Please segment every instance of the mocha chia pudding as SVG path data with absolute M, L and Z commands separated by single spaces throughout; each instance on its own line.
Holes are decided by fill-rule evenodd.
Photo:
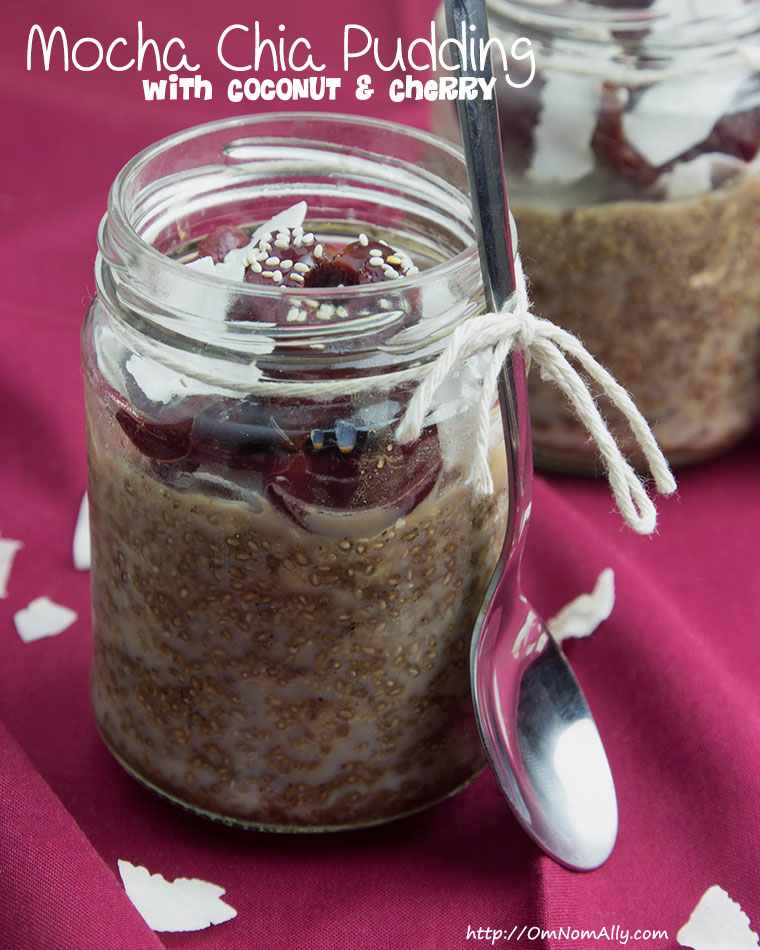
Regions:
M 407 814 L 466 786 L 484 764 L 471 706 L 468 666 L 471 633 L 503 540 L 506 518 L 505 454 L 496 413 L 490 460 L 495 489 L 478 495 L 467 479 L 471 458 L 469 406 L 461 388 L 439 403 L 414 440 L 401 444 L 394 429 L 418 382 L 407 373 L 349 379 L 349 373 L 336 373 L 333 386 L 301 376 L 294 397 L 270 347 L 267 382 L 248 392 L 162 366 L 118 344 L 105 319 L 86 338 L 89 488 L 92 523 L 93 708 L 104 741 L 126 769 L 150 787 L 203 814 L 251 827 L 279 830 L 324 830 L 363 826 Z M 310 331 L 362 319 L 351 289 L 388 288 L 424 274 L 427 262 L 362 231 L 329 241 L 312 232 L 301 207 L 260 226 L 221 226 L 174 254 L 190 271 L 270 291 L 232 304 L 224 320 L 233 331 L 250 322 Z M 272 296 L 272 286 L 299 292 L 295 297 Z
M 488 0 L 491 31 L 508 49 L 517 36 L 530 42 L 530 57 L 510 63 L 508 78 L 499 76 L 497 90 L 508 192 L 520 235 L 520 248 L 534 311 L 577 335 L 589 351 L 630 392 L 672 464 L 696 462 L 725 450 L 747 434 L 760 416 L 760 104 L 760 74 L 751 53 L 760 35 L 760 3 L 730 0 L 720 4 L 678 4 L 665 0 L 562 0 L 548 5 L 530 0 Z M 596 471 L 596 450 L 560 393 L 532 373 L 529 382 L 533 442 L 537 464 L 588 472 Z M 635 463 L 643 463 L 623 418 L 603 395 L 600 404 L 618 443 Z M 437 129 L 457 138 L 455 112 L 440 107 L 436 114 Z
M 536 312 L 574 332 L 632 394 L 672 464 L 692 462 L 727 449 L 750 430 L 760 411 L 760 244 L 756 227 L 760 216 L 760 177 L 742 175 L 706 195 L 679 201 L 625 201 L 564 210 L 515 202 L 515 213 L 530 276 L 530 291 Z M 534 376 L 528 381 L 536 462 L 582 468 L 593 463 L 594 452 L 577 420 L 558 393 Z M 623 449 L 637 459 L 634 441 L 620 413 L 602 396 L 603 412 Z

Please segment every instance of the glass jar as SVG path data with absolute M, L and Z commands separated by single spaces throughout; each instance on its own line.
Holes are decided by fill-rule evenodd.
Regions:
M 116 177 L 99 235 L 97 289 L 83 332 L 91 519 L 93 624 L 92 701 L 100 733 L 119 762 L 144 784 L 197 812 L 244 826 L 276 830 L 338 830 L 385 821 L 427 806 L 469 784 L 484 762 L 472 710 L 468 668 L 470 634 L 504 537 L 507 501 L 505 452 L 498 411 L 494 411 L 490 457 L 495 491 L 479 496 L 468 481 L 479 380 L 489 355 L 480 353 L 460 365 L 439 391 L 416 440 L 400 445 L 394 431 L 423 373 L 460 322 L 484 310 L 463 158 L 457 149 L 424 133 L 365 118 L 304 115 L 233 118 L 177 134 L 140 153 Z M 407 255 L 407 275 L 354 286 L 305 286 L 296 279 L 257 283 L 241 282 L 189 265 L 220 224 L 251 230 L 301 200 L 308 204 L 305 226 L 274 228 L 265 256 L 298 234 L 314 249 L 383 241 Z
M 508 81 L 498 59 L 495 64 L 508 189 L 520 236 L 520 246 L 536 313 L 579 335 L 588 349 L 631 393 L 672 464 L 694 462 L 726 450 L 751 430 L 760 406 L 760 239 L 756 230 L 760 214 L 760 59 L 760 3 L 756 0 L 727 0 L 721 4 L 677 3 L 670 0 L 557 0 L 488 0 L 491 33 L 509 51 L 516 37 L 529 38 L 537 67 L 532 81 L 528 58 L 509 62 Z M 536 464 L 589 472 L 595 470 L 595 450 L 558 392 L 531 374 L 530 398 Z M 642 463 L 622 418 L 606 399 L 599 397 L 614 434 L 635 463 Z M 456 137 L 455 116 L 441 105 L 434 121 L 438 130 Z

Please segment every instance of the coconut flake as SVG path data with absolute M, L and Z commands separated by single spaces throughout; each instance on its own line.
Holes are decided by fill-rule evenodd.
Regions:
M 44 595 L 32 601 L 27 607 L 15 612 L 14 619 L 15 627 L 20 637 L 26 644 L 46 637 L 58 635 L 69 627 L 77 618 L 77 613 L 69 608 L 57 604 Z
M 653 187 L 653 192 L 662 193 L 665 198 L 673 200 L 687 199 L 708 193 L 728 178 L 747 168 L 747 164 L 740 159 L 720 152 L 703 153 L 689 161 L 678 163 L 668 172 L 662 174 Z
M 244 281 L 245 269 L 248 263 L 255 259 L 258 245 L 261 239 L 267 237 L 274 232 L 286 232 L 290 229 L 302 226 L 307 212 L 307 205 L 306 201 L 301 201 L 278 213 L 258 227 L 247 244 L 242 247 L 230 249 L 222 261 L 213 265 L 213 272 L 215 276 L 219 276 L 231 280 Z
M 692 76 L 682 76 L 664 80 L 647 88 L 636 101 L 632 109 L 623 116 L 623 131 L 628 143 L 653 167 L 657 168 L 671 161 L 705 140 L 717 122 L 727 113 L 738 90 L 748 77 L 748 73 L 736 72 L 730 75 L 711 74 L 698 84 Z
M 300 227 L 304 222 L 308 207 L 306 201 L 301 201 L 275 215 L 266 222 L 259 226 L 252 236 L 251 245 L 257 244 L 261 238 L 273 232 Z
M 566 605 L 546 624 L 559 644 L 567 638 L 581 638 L 589 636 L 600 624 L 610 616 L 615 602 L 614 573 L 610 567 L 600 573 L 593 591 L 589 594 L 582 594 Z
M 697 950 L 758 950 L 758 935 L 751 928 L 749 919 L 738 903 L 732 900 L 726 891 L 717 885 L 712 885 L 703 895 L 688 921 L 678 932 L 677 939 L 679 945 Z
M 211 274 L 211 275 L 215 274 L 215 264 L 213 258 L 210 256 L 206 256 L 187 262 L 184 266 L 188 267 L 201 273 Z
M 87 493 L 85 492 L 81 501 L 74 533 L 72 547 L 73 561 L 75 569 L 81 571 L 86 571 L 90 569 L 91 554 L 90 547 L 90 537 L 89 510 Z
M 244 388 L 257 383 L 262 373 L 255 363 L 236 363 L 199 354 L 185 353 L 183 357 L 184 363 L 182 371 L 153 360 L 132 354 L 127 361 L 125 368 L 148 399 L 153 402 L 166 404 L 176 398 L 197 395 L 239 396 L 238 387 Z M 249 342 L 248 349 L 257 355 L 265 355 L 273 350 L 275 342 L 271 337 L 260 336 Z M 225 379 L 231 387 L 212 385 L 190 374 L 195 371 L 200 375 L 213 375 L 217 371 L 219 379 Z
M 219 262 L 214 265 L 214 275 L 231 281 L 243 282 L 245 277 L 246 260 L 238 257 L 229 259 L 230 255 L 228 254 L 223 261 Z
M 15 556 L 18 550 L 23 546 L 22 542 L 14 540 L 0 538 L 0 598 L 7 598 L 7 587 Z
M 136 355 L 132 353 L 126 364 L 126 369 L 149 400 L 159 403 L 168 403 L 177 396 L 210 395 L 219 392 L 218 388 L 178 372 L 168 367 Z
M 226 890 L 212 883 L 198 879 L 178 878 L 169 883 L 161 874 L 151 874 L 144 866 L 135 866 L 125 860 L 118 860 L 118 867 L 127 895 L 146 922 L 156 932 L 184 932 L 201 930 L 237 917 L 237 911 L 221 900 Z
M 591 143 L 601 102 L 601 87 L 598 79 L 590 76 L 570 75 L 549 75 L 541 92 L 542 108 L 534 135 L 534 156 L 526 176 L 538 183 L 555 183 L 566 185 L 575 182 L 593 170 L 594 160 Z

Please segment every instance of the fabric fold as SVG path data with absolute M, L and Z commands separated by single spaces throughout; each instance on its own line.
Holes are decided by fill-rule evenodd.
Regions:
M 0 914 L 0 943 L 5 950 L 136 950 L 161 950 L 163 945 L 138 914 L 115 877 L 17 743 L 0 722 Z

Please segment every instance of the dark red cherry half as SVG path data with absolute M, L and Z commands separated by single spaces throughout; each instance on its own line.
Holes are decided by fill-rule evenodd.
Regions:
M 141 453 L 152 459 L 160 461 L 176 461 L 184 458 L 189 454 L 191 445 L 190 435 L 193 424 L 193 417 L 186 417 L 170 423 L 159 423 L 136 417 L 130 413 L 119 409 L 114 416 L 124 432 Z
M 240 228 L 228 226 L 222 226 L 217 228 L 202 239 L 198 246 L 198 257 L 210 256 L 215 263 L 222 261 L 228 252 L 233 249 L 243 247 L 250 242 L 250 236 L 247 232 Z
M 265 492 L 270 501 L 302 527 L 308 527 L 307 516 L 310 508 L 318 508 L 323 513 L 331 510 L 342 512 L 383 508 L 391 510 L 392 519 L 408 514 L 429 494 L 439 477 L 442 465 L 439 444 L 435 427 L 424 431 L 418 440 L 406 446 L 378 443 L 361 451 L 341 452 L 335 444 L 320 451 L 305 451 L 280 458 L 277 465 L 265 479 Z

